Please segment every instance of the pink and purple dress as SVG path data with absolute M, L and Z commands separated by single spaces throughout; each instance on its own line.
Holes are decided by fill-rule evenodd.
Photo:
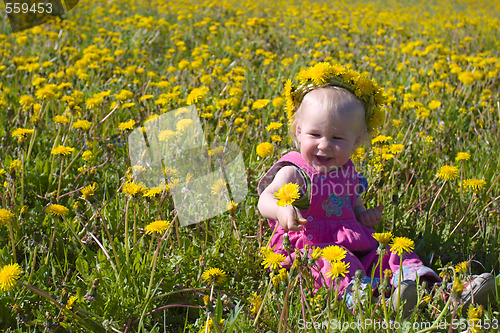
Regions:
M 361 270 L 364 276 L 363 281 L 370 284 L 375 283 L 367 280 L 378 261 L 377 249 L 379 244 L 372 235 L 374 230 L 363 225 L 357 221 L 353 209 L 357 198 L 366 188 L 366 179 L 357 173 L 351 160 L 341 167 L 326 174 L 319 173 L 305 161 L 299 152 L 292 151 L 283 156 L 265 175 L 258 184 L 259 195 L 272 182 L 278 170 L 284 166 L 291 165 L 296 167 L 310 188 L 304 190 L 310 194 L 309 207 L 301 211 L 302 216 L 308 220 L 300 232 L 287 231 L 292 247 L 303 251 L 306 245 L 323 248 L 332 245 L 339 245 L 348 251 L 344 261 L 350 263 L 349 272 L 342 280 L 337 281 L 340 293 L 346 288 L 350 289 L 350 283 L 356 271 Z M 431 281 L 440 281 L 439 276 L 431 269 L 425 266 L 414 252 L 404 254 L 402 265 L 404 280 L 408 279 L 415 280 L 417 276 L 422 276 Z M 315 262 L 317 268 L 312 270 L 316 288 L 326 285 L 331 286 L 333 280 L 326 278 L 326 274 L 331 267 L 328 261 L 321 258 Z M 398 255 L 389 251 L 382 261 L 383 270 L 390 269 L 393 273 L 392 285 L 397 286 L 399 277 L 400 259 Z M 279 224 L 269 246 L 276 252 L 288 255 L 282 246 L 284 231 Z M 273 231 L 278 222 L 274 220 L 268 220 Z M 373 276 L 379 277 L 377 268 Z

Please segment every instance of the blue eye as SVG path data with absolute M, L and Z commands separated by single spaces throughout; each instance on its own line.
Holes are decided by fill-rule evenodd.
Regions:
M 333 139 L 336 140 L 343 140 L 341 139 L 343 138 L 339 137 L 334 136 Z

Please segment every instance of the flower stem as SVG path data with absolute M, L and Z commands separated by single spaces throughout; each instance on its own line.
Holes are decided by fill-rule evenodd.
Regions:
M 60 186 L 61 188 L 62 177 L 63 171 L 64 157 L 61 160 L 60 170 L 59 177 L 57 192 L 56 201 L 59 202 Z
M 30 284 L 31 282 L 34 271 L 36 256 L 38 248 L 39 247 L 35 244 L 33 253 L 31 261 L 31 266 L 30 273 L 28 279 L 27 284 Z
M 51 252 L 55 239 L 55 237 L 57 229 L 57 218 L 55 218 L 54 221 L 54 228 L 50 243 L 49 248 L 45 261 L 45 265 L 47 265 L 49 260 L 49 255 L 50 257 Z
M 14 238 L 12 223 L 11 223 L 10 219 L 8 219 L 8 223 L 9 233 L 12 250 L 14 261 L 15 262 L 17 262 L 16 253 Z
M 147 291 L 146 296 L 144 300 L 144 308 L 142 314 L 141 313 L 140 323 L 142 323 L 147 307 L 150 301 L 150 295 L 156 268 L 157 261 L 161 246 L 165 238 L 169 235 L 170 229 L 171 228 L 168 228 L 161 239 L 159 239 L 157 247 L 154 254 L 152 267 Z
M 427 328 L 419 331 L 415 333 L 422 333 L 432 331 L 436 329 L 439 323 L 443 323 L 442 322 L 443 317 L 447 314 L 452 297 L 450 296 L 448 299 L 447 303 L 443 306 L 443 309 L 439 315 L 430 327 Z
M 380 297 L 382 297 L 382 307 L 386 323 L 389 323 L 389 316 L 386 304 L 385 293 L 385 285 L 382 291 L 382 288 L 379 288 L 380 292 Z M 386 249 L 382 250 L 379 256 L 379 260 L 378 260 L 380 265 L 379 270 L 379 276 L 381 285 L 385 284 L 384 283 L 383 272 L 382 262 L 383 258 L 385 255 L 385 250 Z M 389 332 L 389 328 L 387 328 L 387 332 Z
M 264 305 L 266 299 L 270 291 L 270 289 L 272 284 L 271 279 L 269 279 L 268 286 L 264 297 L 260 305 L 254 321 L 252 326 L 256 326 L 257 323 Z
M 429 229 L 428 225 L 428 221 L 434 205 L 440 193 L 444 187 L 446 185 L 447 181 L 444 181 L 442 186 L 440 188 L 436 194 L 431 206 L 427 212 L 426 218 L 424 224 L 423 231 L 424 229 L 424 239 L 427 235 L 428 236 Z
M 137 200 L 134 204 L 134 216 L 133 233 L 133 241 L 134 247 L 137 242 L 137 207 L 138 203 Z
M 128 198 L 126 203 L 125 220 L 125 227 L 124 225 L 125 231 L 125 247 L 126 261 L 128 265 L 129 259 L 129 241 L 128 222 L 128 216 L 130 200 L 132 199 Z
M 398 315 L 399 317 L 399 312 L 401 300 L 401 293 L 400 295 L 401 289 L 401 285 L 403 277 L 403 269 L 402 265 L 403 257 L 403 253 L 401 253 L 400 256 L 399 276 L 398 278 L 397 297 L 397 307 Z

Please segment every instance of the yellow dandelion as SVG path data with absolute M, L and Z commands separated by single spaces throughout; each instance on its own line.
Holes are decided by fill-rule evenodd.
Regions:
M 261 157 L 261 158 L 265 158 L 271 155 L 274 151 L 274 147 L 271 143 L 265 142 L 258 144 L 256 148 L 257 155 Z
M 148 189 L 144 194 L 143 192 L 143 197 L 152 198 L 159 194 L 163 191 L 161 188 L 151 188 L 153 189 Z
M 150 234 L 155 233 L 160 234 L 162 233 L 169 228 L 171 224 L 169 221 L 163 220 L 157 220 L 147 225 L 145 229 L 146 230 L 146 234 Z
M 176 136 L 176 132 L 175 132 L 171 130 L 168 129 L 161 131 L 158 136 L 158 139 L 163 142 L 166 142 L 170 140 L 171 138 Z
M 57 146 L 59 147 L 54 148 L 51 150 L 51 154 L 56 155 L 61 155 L 66 156 L 72 153 L 75 149 L 75 148 L 62 145 Z
M 403 144 L 393 144 L 389 146 L 389 151 L 393 154 L 399 154 L 405 148 Z
M 455 166 L 450 165 L 447 165 L 443 166 L 438 169 L 437 176 L 442 179 L 448 181 L 448 180 L 452 180 L 458 177 L 458 168 Z
M 249 303 L 251 304 L 250 312 L 251 310 L 252 314 L 256 315 L 260 308 L 263 300 L 261 296 L 255 292 L 253 292 L 250 297 L 249 299 Z
M 346 71 L 346 70 L 343 66 L 338 64 L 333 64 L 335 65 L 331 65 L 330 72 L 331 70 L 332 75 L 339 76 L 345 73 Z
M 195 88 L 188 94 L 188 95 L 186 99 L 186 103 L 189 105 L 196 103 L 206 96 L 209 91 L 209 88 L 205 86 L 201 86 L 203 87 Z
M 311 255 L 311 259 L 316 260 L 317 260 L 321 257 L 323 253 L 323 249 L 322 249 L 318 247 L 313 247 Z
M 97 183 L 95 182 L 91 185 L 85 186 L 85 187 L 81 189 L 82 197 L 90 201 L 94 197 L 95 191 L 97 188 Z
M 390 242 L 393 236 L 392 232 L 388 232 L 384 233 L 373 233 L 372 235 L 379 243 L 385 245 L 383 246 L 387 246 Z
M 82 158 L 84 161 L 88 161 L 92 159 L 93 157 L 93 153 L 91 151 L 87 150 L 82 153 Z
M 228 203 L 226 208 L 227 208 L 228 211 L 232 214 L 234 214 L 237 208 L 238 204 L 237 204 L 233 201 L 232 201 Z
M 347 251 L 343 248 L 337 245 L 331 245 L 327 247 L 325 247 L 322 251 L 322 257 L 328 261 L 332 263 L 332 262 L 336 262 L 340 261 L 346 257 Z
M 58 116 L 54 116 L 53 121 L 56 123 L 64 124 L 68 124 L 69 123 L 69 119 L 66 116 L 62 115 L 56 115 Z
M 465 152 L 458 152 L 455 158 L 455 161 L 468 161 L 470 159 L 471 155 Z
M 127 99 L 129 99 L 133 97 L 133 93 L 127 90 L 123 90 L 119 93 L 114 95 L 118 100 L 123 101 Z
M 272 284 L 276 287 L 280 284 L 281 280 L 279 275 L 274 275 L 271 280 Z
M 146 122 L 147 122 L 156 118 L 160 116 L 157 114 L 152 114 L 150 115 L 149 115 L 145 121 Z
M 20 97 L 19 101 L 20 105 L 24 108 L 32 106 L 35 102 L 35 100 L 30 96 L 28 95 L 24 95 Z
M 390 246 L 391 251 L 395 252 L 396 253 L 400 256 L 404 253 L 413 251 L 414 247 L 414 241 L 408 238 L 404 237 L 396 237 L 392 239 L 394 240 Z
M 19 278 L 22 271 L 21 267 L 16 263 L 12 264 L 6 265 L 0 270 L 0 290 L 5 291 L 7 291 L 11 289 L 16 283 L 16 282 Z
M 22 165 L 20 160 L 16 159 L 12 161 L 9 167 L 9 172 L 11 172 L 11 173 L 17 170 L 21 170 L 22 169 Z
M 122 131 L 128 130 L 132 130 L 135 124 L 135 121 L 133 119 L 129 119 L 131 120 L 125 122 L 121 122 L 118 126 L 118 128 Z
M 293 89 L 292 82 L 289 78 L 285 83 L 284 87 L 283 94 L 285 98 L 285 107 L 287 112 L 287 116 L 290 120 L 291 114 L 292 116 L 294 106 L 292 98 L 292 91 Z
M 362 147 L 358 147 L 356 150 L 351 153 L 351 158 L 354 162 L 358 162 L 363 160 L 365 155 L 365 149 Z
M 376 89 L 377 88 L 375 82 L 371 79 L 368 78 L 360 75 L 360 76 L 356 77 L 353 82 L 356 87 L 356 91 L 355 92 L 356 96 L 360 98 L 364 95 L 371 95 Z
M 269 131 L 277 129 L 283 126 L 283 124 L 278 122 L 271 122 L 266 128 L 267 131 Z
M 272 270 L 276 270 L 282 268 L 282 263 L 284 263 L 286 259 L 287 258 L 283 255 L 275 252 L 270 248 L 262 248 L 261 250 L 264 257 L 263 261 L 261 264 L 266 267 L 269 266 Z
M 89 98 L 88 100 L 87 98 L 85 105 L 87 109 L 92 109 L 97 107 L 101 104 L 102 100 L 98 98 Z
M 471 85 L 473 84 L 475 80 L 473 74 L 469 71 L 464 71 L 459 74 L 458 79 L 465 85 Z
M 138 194 L 142 193 L 143 192 L 143 188 L 137 184 L 133 182 L 126 182 L 123 187 L 122 192 L 131 196 L 134 197 Z
M 78 298 L 75 294 L 74 296 L 69 297 L 68 301 L 67 301 L 65 306 L 65 310 L 69 310 L 73 307 L 74 303 L 78 300 Z
M 428 105 L 428 107 L 430 110 L 434 110 L 440 107 L 441 107 L 441 102 L 436 100 L 431 101 Z
M 476 327 L 478 321 L 483 317 L 484 311 L 483 307 L 480 304 L 477 308 L 473 305 L 469 305 L 469 307 L 467 311 L 468 319 L 470 320 L 469 324 L 473 322 L 474 323 L 474 327 Z
M 56 97 L 56 95 L 52 88 L 52 86 L 48 86 L 48 85 L 38 89 L 35 94 L 37 99 L 50 100 L 54 100 Z
M 224 190 L 226 190 L 226 183 L 221 179 L 219 179 L 213 183 L 211 187 L 211 193 L 214 195 L 218 195 L 222 193 L 223 193 Z
M 464 262 L 461 262 L 456 265 L 455 266 L 455 270 L 457 274 L 466 273 L 467 273 L 468 269 L 468 262 L 466 261 L 462 261 Z
M 74 122 L 72 126 L 74 128 L 81 129 L 87 131 L 89 130 L 92 124 L 90 121 L 84 120 L 78 120 Z
M 271 141 L 274 142 L 281 142 L 282 140 L 281 136 L 277 135 L 272 135 L 271 137 Z
M 62 205 L 58 204 L 52 204 L 45 208 L 45 213 L 49 213 L 53 215 L 64 216 L 68 214 L 69 210 L 69 209 Z
M 461 186 L 466 189 L 471 189 L 477 192 L 483 189 L 486 184 L 486 181 L 483 179 L 476 179 L 472 178 L 470 179 L 466 179 L 461 182 Z
M 18 137 L 18 142 L 20 142 L 24 141 L 27 137 L 27 135 L 33 133 L 34 131 L 34 129 L 30 129 L 18 128 L 12 132 L 12 137 Z
M 316 85 L 322 85 L 326 83 L 326 79 L 330 77 L 333 73 L 333 69 L 331 64 L 327 62 L 319 62 L 313 66 L 300 72 L 299 71 L 298 80 L 302 82 L 311 79 Z
M 277 108 L 281 108 L 285 103 L 285 99 L 282 97 L 277 97 L 273 99 L 272 102 L 273 107 Z
M 350 69 L 341 74 L 342 79 L 347 82 L 353 82 L 360 74 L 360 73 L 354 70 Z
M 346 274 L 349 273 L 349 270 L 346 270 L 350 267 L 350 263 L 346 263 L 342 261 L 336 261 L 331 263 L 331 267 L 327 273 L 326 274 L 327 277 L 335 278 L 340 276 L 345 277 Z
M 277 203 L 278 206 L 282 207 L 290 205 L 296 200 L 299 199 L 300 195 L 299 190 L 299 185 L 294 183 L 287 183 L 282 186 L 282 187 L 278 189 L 278 191 L 274 193 L 274 198 L 278 200 Z
M 268 105 L 270 101 L 269 99 L 259 99 L 252 103 L 252 109 L 261 109 Z
M 391 136 L 379 135 L 378 136 L 372 139 L 372 142 L 371 140 L 372 145 L 376 143 L 384 143 L 392 140 L 393 138 Z
M 452 287 L 452 292 L 456 297 L 460 297 L 464 289 L 464 285 L 463 284 L 458 277 L 455 277 Z
M 186 129 L 193 124 L 193 120 L 189 119 L 182 119 L 178 121 L 176 125 L 176 129 L 179 131 L 182 131 Z
M 125 103 L 120 107 L 123 109 L 129 108 L 136 105 L 135 104 L 134 102 L 128 102 L 130 103 Z
M 8 224 L 14 216 L 9 210 L 4 209 L 0 209 L 0 226 L 2 226 Z
M 208 269 L 204 271 L 201 277 L 204 283 L 208 284 L 209 285 L 219 285 L 223 283 L 225 281 L 226 277 L 226 273 L 222 270 L 218 268 L 208 268 Z

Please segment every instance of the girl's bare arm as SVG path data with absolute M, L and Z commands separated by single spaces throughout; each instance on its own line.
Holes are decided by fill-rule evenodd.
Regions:
M 261 194 L 259 198 L 258 207 L 261 214 L 266 218 L 278 220 L 281 227 L 285 230 L 290 230 L 297 231 L 301 230 L 303 225 L 306 221 L 300 214 L 298 210 L 291 205 L 282 207 L 277 205 L 278 200 L 274 198 L 274 193 L 286 183 L 295 183 L 299 185 L 299 187 L 304 188 L 304 183 L 302 178 L 294 166 L 285 166 L 277 172 L 273 181 Z

